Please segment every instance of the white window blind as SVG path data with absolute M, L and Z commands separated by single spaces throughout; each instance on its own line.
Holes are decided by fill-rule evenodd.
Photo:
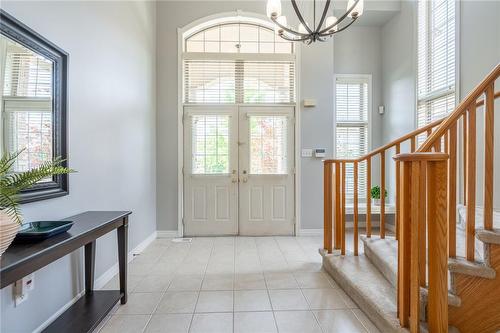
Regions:
M 295 68 L 294 61 L 269 61 L 235 60 L 186 59 L 183 64 L 184 98 L 184 103 L 293 103 L 295 99 Z
M 356 158 L 368 153 L 368 128 L 369 82 L 368 78 L 362 77 L 349 77 L 337 77 L 335 81 L 336 118 L 336 158 Z M 366 188 L 366 162 L 358 164 L 358 191 L 360 200 L 365 198 Z M 354 191 L 354 176 L 353 163 L 346 164 L 346 196 L 352 198 Z
M 421 127 L 450 113 L 455 108 L 455 34 L 455 0 L 418 0 L 418 45 L 417 110 L 417 126 Z M 424 140 L 419 137 L 419 141 Z
M 52 137 L 53 133 L 52 122 L 52 104 L 50 98 L 45 98 L 27 99 L 23 98 L 21 99 L 4 99 L 3 103 L 5 115 L 4 122 L 5 134 L 5 147 L 8 152 L 13 153 L 25 149 L 18 158 L 13 166 L 13 172 L 19 172 L 26 171 L 52 159 Z
M 31 52 L 11 52 L 7 51 L 6 57 L 3 96 L 31 97 L 51 97 L 52 85 L 52 63 L 49 61 Z
M 193 115 L 191 119 L 192 145 L 192 174 L 229 174 L 229 126 L 230 116 L 222 115 Z

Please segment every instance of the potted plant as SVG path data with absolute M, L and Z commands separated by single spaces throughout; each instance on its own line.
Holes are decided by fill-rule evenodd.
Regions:
M 371 191 L 371 197 L 373 200 L 374 205 L 380 205 L 380 199 L 381 191 L 380 186 L 376 185 L 377 186 L 372 187 L 370 193 Z M 387 195 L 387 190 L 384 190 L 384 198 L 387 198 L 388 194 Z
M 56 158 L 52 161 L 45 162 L 34 168 L 25 172 L 12 172 L 11 170 L 17 158 L 23 151 L 23 150 L 13 154 L 5 153 L 0 160 L 0 257 L 10 245 L 14 239 L 22 223 L 22 217 L 19 205 L 18 196 L 22 190 L 29 188 L 39 181 L 51 176 L 73 172 L 74 171 L 61 165 L 65 161 L 60 158 Z

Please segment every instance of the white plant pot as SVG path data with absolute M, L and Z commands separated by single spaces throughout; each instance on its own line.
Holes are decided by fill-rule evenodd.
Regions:
M 4 212 L 0 210 L 0 256 L 3 254 L 13 241 L 19 229 L 19 224 L 15 220 L 11 218 Z
M 371 199 L 373 200 L 373 204 L 376 206 L 380 206 L 380 199 Z

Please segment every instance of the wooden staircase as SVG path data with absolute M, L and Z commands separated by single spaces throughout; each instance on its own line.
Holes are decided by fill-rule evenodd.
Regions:
M 500 97 L 500 92 L 494 93 L 495 81 L 500 77 L 500 65 L 497 65 L 487 77 L 466 97 L 450 115 L 400 138 L 357 159 L 324 160 L 324 245 L 320 252 L 323 256 L 323 266 L 382 332 L 500 332 L 500 213 L 493 212 L 494 159 L 494 118 L 495 100 Z M 386 237 L 385 214 L 385 198 L 381 196 L 380 223 L 378 233 L 372 226 L 370 189 L 373 163 L 380 163 L 380 180 L 381 194 L 385 189 L 387 163 L 395 163 L 395 179 L 396 237 Z M 346 230 L 346 168 L 354 170 L 353 225 L 352 233 Z M 366 170 L 366 230 L 360 230 L 358 214 L 358 188 L 359 170 Z M 483 207 L 476 209 L 477 163 L 479 155 L 483 166 Z M 485 151 L 478 154 L 476 123 L 477 115 L 481 110 L 484 116 L 484 132 L 481 147 Z M 347 248 L 346 237 L 352 237 L 352 250 Z M 359 251 L 359 239 L 363 244 L 363 251 Z M 393 159 L 386 158 L 392 153 Z

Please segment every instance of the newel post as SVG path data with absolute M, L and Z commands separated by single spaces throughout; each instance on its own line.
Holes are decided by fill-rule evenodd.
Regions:
M 324 161 L 324 216 L 324 248 L 329 254 L 332 253 L 332 198 L 333 194 L 332 187 L 332 162 Z
M 428 224 L 429 258 L 429 304 L 428 308 L 429 332 L 446 332 L 448 326 L 447 303 L 447 262 L 448 258 L 447 245 L 447 163 L 448 155 L 441 153 L 412 153 L 410 154 L 398 154 L 394 158 L 400 165 L 399 175 L 400 197 L 399 207 L 401 211 L 400 226 L 398 230 L 398 283 L 397 288 L 398 316 L 401 326 L 409 328 L 411 332 L 419 332 L 420 312 L 420 287 L 425 286 L 426 250 L 425 228 Z

